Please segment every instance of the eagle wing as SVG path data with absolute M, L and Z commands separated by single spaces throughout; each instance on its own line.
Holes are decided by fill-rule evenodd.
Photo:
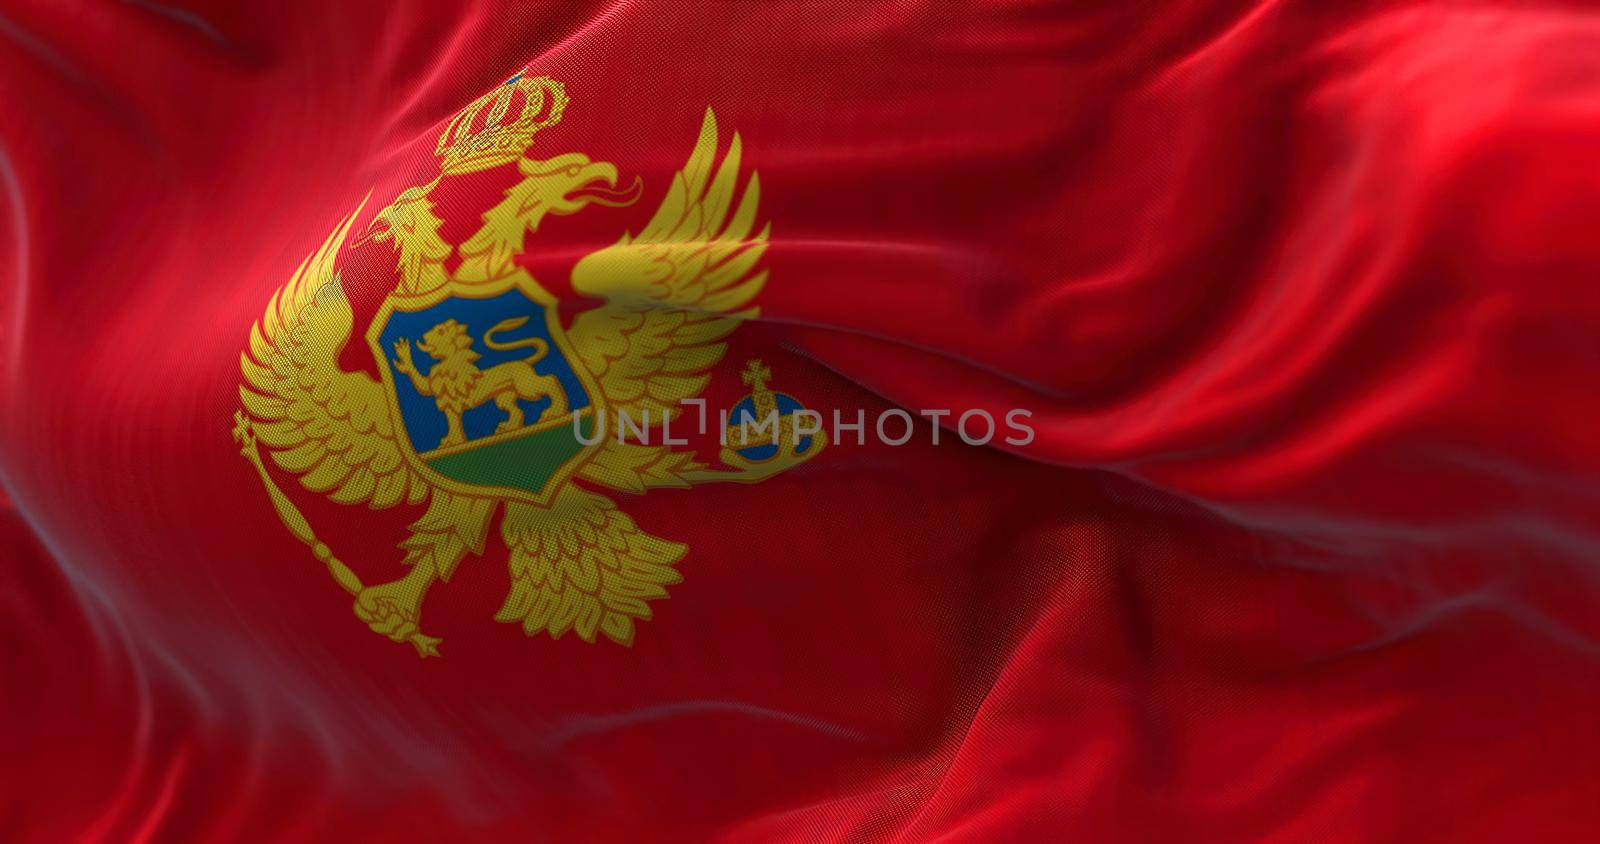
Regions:
M 343 220 L 314 254 L 308 257 L 269 303 L 265 313 L 251 328 L 248 353 L 241 353 L 241 367 L 246 386 L 240 386 L 241 402 L 254 421 L 255 436 L 268 447 L 276 465 L 299 476 L 302 486 L 344 504 L 368 503 L 378 509 L 402 502 L 421 503 L 431 488 L 405 461 L 380 384 L 364 373 L 341 371 L 336 360 L 351 334 L 353 311 L 334 272 L 334 262 L 355 214 Z
M 708 382 L 710 368 L 724 356 L 727 337 L 741 321 L 758 315 L 751 303 L 768 276 L 759 266 L 767 245 L 770 226 L 754 233 L 760 192 L 759 175 L 752 173 L 742 193 L 738 188 L 743 143 L 737 132 L 719 165 L 716 115 L 708 108 L 697 143 L 684 168 L 676 174 L 657 212 L 637 236 L 624 235 L 617 243 L 586 256 L 573 268 L 572 281 L 576 292 L 606 299 L 605 304 L 578 315 L 569 334 L 580 360 L 595 377 L 607 404 L 641 421 L 644 411 L 657 420 L 678 415 L 681 401 L 697 396 Z M 613 436 L 581 471 L 581 477 L 619 489 L 638 492 L 647 486 L 687 486 L 680 473 L 699 468 L 689 457 L 666 448 L 624 444 Z

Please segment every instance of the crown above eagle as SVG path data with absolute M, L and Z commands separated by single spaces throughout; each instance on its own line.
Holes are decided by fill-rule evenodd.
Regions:
M 531 144 L 534 133 L 558 123 L 569 101 L 562 83 L 548 77 L 529 77 L 524 70 L 494 90 L 478 98 L 457 113 L 441 135 L 436 150 L 443 174 L 452 175 L 474 172 L 507 163 L 520 157 Z

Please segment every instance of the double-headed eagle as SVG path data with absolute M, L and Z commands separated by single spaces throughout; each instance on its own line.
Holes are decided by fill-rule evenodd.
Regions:
M 584 451 L 569 475 L 537 502 L 437 480 L 416 454 L 384 381 L 339 367 L 340 354 L 352 337 L 353 315 L 335 266 L 358 210 L 343 220 L 277 293 L 250 332 L 234 434 L 243 455 L 254 464 L 282 520 L 354 597 L 354 613 L 380 634 L 413 644 L 422 656 L 436 654 L 439 640 L 418 631 L 421 602 L 434 583 L 448 580 L 467 553 L 483 554 L 497 511 L 499 539 L 507 549 L 511 585 L 496 620 L 519 623 L 529 636 L 544 632 L 632 644 L 637 621 L 651 618 L 650 601 L 666 597 L 687 547 L 647 533 L 596 488 L 633 493 L 710 481 L 755 481 L 796 465 L 821 451 L 821 439 L 797 455 L 794 442 L 780 442 L 777 458 L 755 464 L 724 448 L 726 470 L 706 468 L 688 452 L 609 437 Z M 719 164 L 717 121 L 708 108 L 695 149 L 643 229 L 581 259 L 572 271 L 572 287 L 605 302 L 575 316 L 565 337 L 604 405 L 638 420 L 647 410 L 655 420 L 678 415 L 682 403 L 699 395 L 725 351 L 728 334 L 757 311 L 751 304 L 768 276 L 761 266 L 769 230 L 756 228 L 760 181 L 753 173 L 740 191 L 741 141 L 737 133 Z M 376 240 L 392 241 L 398 253 L 398 295 L 420 296 L 450 285 L 483 285 L 521 270 L 514 260 L 543 217 L 624 195 L 597 185 L 616 185 L 616 167 L 572 152 L 552 159 L 515 158 L 523 178 L 483 215 L 484 228 L 459 247 L 460 266 L 446 274 L 443 261 L 455 250 L 439 239 L 426 184 L 403 193 L 374 221 Z M 260 442 L 279 469 L 297 475 L 302 486 L 342 504 L 380 508 L 427 504 L 400 546 L 410 573 L 393 582 L 367 586 L 339 559 L 277 485 L 257 449 Z

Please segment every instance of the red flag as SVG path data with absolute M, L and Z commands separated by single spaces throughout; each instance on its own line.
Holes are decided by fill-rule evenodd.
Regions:
M 0 474 L 5 486 L 1 826 L 5 840 L 1273 840 L 1585 840 L 1597 826 L 1597 398 L 1600 23 L 1572 3 L 1260 4 L 571 4 L 24 5 L 0 13 Z

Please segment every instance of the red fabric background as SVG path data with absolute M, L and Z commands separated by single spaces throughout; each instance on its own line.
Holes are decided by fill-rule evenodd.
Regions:
M 0 18 L 0 472 L 8 501 L 0 518 L 0 836 L 8 840 L 956 840 L 1413 841 L 1587 840 L 1600 824 L 1600 536 L 1600 390 L 1600 16 L 1582 3 L 1279 2 L 1006 4 L 7 4 Z M 839 443 L 806 467 L 757 486 L 653 492 L 621 503 L 649 531 L 690 545 L 680 584 L 630 649 L 534 638 L 491 621 L 507 579 L 499 556 L 468 560 L 424 611 L 448 656 L 426 662 L 370 632 L 280 524 L 228 435 L 247 328 L 300 261 L 370 188 L 376 202 L 423 178 L 441 120 L 524 65 L 565 82 L 574 104 L 548 142 L 615 162 L 645 178 L 647 207 L 687 151 L 707 104 L 744 137 L 774 232 L 761 322 L 747 327 L 711 386 L 714 405 L 737 397 L 736 364 L 759 354 L 785 389 L 819 409 L 1032 408 L 1039 438 L 1011 453 L 922 437 L 904 449 Z M 313 523 L 368 581 L 398 575 L 394 545 L 413 514 L 344 509 L 293 491 Z M 542 278 L 645 218 L 640 207 L 554 219 L 538 235 Z M 359 314 L 392 280 L 378 266 L 345 277 Z

